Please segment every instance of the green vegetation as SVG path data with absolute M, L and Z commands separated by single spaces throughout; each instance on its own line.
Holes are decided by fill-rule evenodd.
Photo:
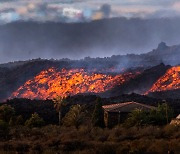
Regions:
M 156 126 L 158 124 L 162 125 L 167 124 L 170 122 L 173 117 L 173 110 L 166 104 L 168 103 L 162 103 L 164 104 L 159 104 L 156 112 L 154 111 L 152 112 L 150 118 L 153 122 L 154 119 Z
M 126 121 L 125 122 L 125 126 L 131 127 L 134 126 L 140 126 L 145 124 L 148 123 L 147 116 L 148 118 L 148 113 L 142 110 L 138 109 L 137 109 L 133 111 L 129 114 L 129 115 Z
M 157 110 L 153 110 L 149 113 L 139 110 L 134 110 L 129 116 L 125 123 L 117 126 L 111 129 L 107 128 L 104 128 L 103 117 L 103 112 L 102 108 L 103 100 L 95 97 L 88 97 L 87 101 L 91 99 L 92 103 L 90 103 L 82 104 L 74 103 L 75 101 L 80 102 L 81 99 L 83 103 L 85 97 L 83 96 L 80 100 L 76 97 L 71 100 L 68 96 L 67 100 L 63 100 L 63 105 L 61 104 L 60 111 L 62 114 L 62 125 L 59 126 L 58 115 L 54 109 L 53 111 L 53 103 L 48 101 L 43 101 L 42 104 L 34 103 L 35 100 L 31 101 L 26 104 L 20 102 L 13 106 L 4 104 L 0 106 L 0 153 L 73 153 L 77 154 L 109 153 L 131 154 L 152 153 L 167 153 L 169 152 L 180 153 L 180 127 L 167 124 L 171 120 L 173 113 L 172 109 L 166 104 L 158 104 Z M 57 118 L 56 123 L 49 121 L 55 117 Z M 62 103 L 62 100 L 60 101 L 56 101 Z M 34 104 L 34 108 L 30 108 L 33 106 Z M 37 108 L 39 112 L 36 112 Z
M 15 115 L 14 107 L 13 109 L 10 105 L 9 105 L 4 105 L 0 106 L 0 119 L 4 121 L 5 122 L 9 123 L 11 118 Z
M 67 102 L 66 102 L 65 98 L 61 97 L 62 96 L 57 96 L 54 100 L 53 98 L 54 106 L 55 108 L 58 113 L 59 125 L 61 124 L 61 117 L 62 109 L 65 105 L 66 107 Z
M 146 112 L 143 110 L 137 109 L 133 111 L 129 114 L 129 116 L 125 122 L 125 126 L 131 127 L 134 126 L 152 125 L 164 125 L 169 123 L 173 117 L 173 110 L 165 103 L 158 105 L 157 109 L 151 110 L 150 113 Z
M 42 127 L 44 124 L 44 120 L 40 117 L 39 116 L 37 113 L 33 113 L 35 114 L 32 114 L 31 118 L 29 119 L 25 122 L 25 126 L 27 126 L 31 128 L 36 127 Z
M 82 154 L 85 153 L 89 154 L 96 153 L 119 153 L 126 154 L 133 153 L 131 154 L 144 153 L 160 153 L 164 154 L 169 152 L 167 151 L 172 151 L 175 153 L 179 153 L 180 141 L 180 127 L 171 126 L 171 125 L 164 126 L 158 127 L 160 126 L 133 127 L 127 129 L 121 126 L 116 127 L 112 129 L 103 129 L 98 127 L 86 126 L 81 125 L 78 130 L 74 127 L 69 127 L 52 125 L 48 125 L 40 128 L 34 128 L 32 129 L 24 126 L 20 127 L 16 127 L 9 130 L 10 135 L 9 139 L 0 140 L 0 153 L 74 153 L 78 153 Z
M 82 106 L 81 106 L 77 104 L 78 105 L 73 105 L 70 109 L 70 110 L 66 115 L 63 120 L 63 123 L 64 125 L 69 127 L 70 126 L 75 126 L 78 130 L 78 128 L 82 123 L 83 125 L 83 123 L 85 119 L 85 114 L 83 110 Z

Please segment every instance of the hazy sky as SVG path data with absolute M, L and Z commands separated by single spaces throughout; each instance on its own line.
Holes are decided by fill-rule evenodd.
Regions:
M 179 29 L 180 21 L 173 20 L 174 24 L 169 23 L 163 25 L 163 20 L 155 26 L 151 20 L 144 23 L 138 20 L 139 28 L 137 22 L 132 21 L 130 26 L 127 21 L 119 23 L 120 29 L 115 24 L 111 27 L 108 25 L 103 25 L 104 31 L 96 42 L 93 42 L 93 38 L 96 34 L 96 31 L 92 31 L 95 35 L 91 35 L 90 38 L 85 38 L 84 32 L 73 30 L 71 28 L 72 34 L 66 28 L 66 32 L 63 32 L 57 27 L 59 33 L 56 34 L 56 30 L 51 29 L 52 33 L 40 29 L 36 32 L 45 36 L 38 36 L 37 41 L 35 36 L 30 36 L 35 34 L 29 31 L 27 27 L 21 34 L 21 30 L 11 27 L 6 29 L 6 31 L 0 28 L 0 63 L 17 60 L 22 60 L 41 57 L 42 58 L 83 58 L 83 56 L 92 56 L 94 57 L 99 56 L 103 57 L 106 56 L 110 56 L 113 54 L 117 54 L 138 53 L 147 52 L 154 48 L 162 41 L 166 41 L 169 45 L 176 44 L 180 44 L 180 38 Z M 168 17 L 169 18 L 180 17 L 180 0 L 73 0 L 12 0 L 8 2 L 0 0 L 0 22 L 4 21 L 8 23 L 14 21 L 19 20 L 23 17 L 27 20 L 48 20 L 52 21 L 55 20 L 54 16 L 59 17 L 59 13 L 47 12 L 47 14 L 43 17 L 42 12 L 46 11 L 42 4 L 46 3 L 47 8 L 51 8 L 58 9 L 62 7 L 71 7 L 84 10 L 88 9 L 97 10 L 104 4 L 110 4 L 112 11 L 110 17 L 127 17 L 125 18 L 139 17 L 145 19 L 153 19 L 155 18 L 160 19 Z M 108 31 L 107 38 L 111 37 L 112 41 L 102 37 L 106 30 Z M 113 37 L 112 32 L 116 35 L 116 31 L 119 36 Z M 109 29 L 114 27 L 116 27 L 114 32 Z M 74 45 L 68 45 L 69 42 Z M 141 33 L 141 29 L 143 30 L 143 34 Z M 7 43 L 11 41 L 11 45 Z M 73 46 L 76 48 L 68 48 Z M 35 10 L 39 7 L 38 11 Z M 53 37 L 57 34 L 56 38 Z M 81 44 L 82 41 L 85 44 Z M 151 27 L 148 25 L 151 24 Z
M 0 6 L 0 20 L 1 18 L 1 13 L 7 9 L 14 9 L 15 13 L 18 13 L 16 14 L 12 14 L 4 15 L 2 18 L 7 21 L 12 20 L 17 20 L 21 18 L 21 16 L 24 16 L 30 19 L 40 20 L 43 11 L 45 11 L 43 6 L 39 8 L 43 10 L 42 11 L 41 13 L 36 11 L 37 12 L 33 11 L 42 4 L 46 3 L 48 7 L 48 8 L 73 7 L 73 8 L 85 10 L 86 9 L 93 9 L 98 10 L 102 5 L 106 3 L 111 5 L 112 12 L 111 13 L 111 17 L 118 16 L 131 17 L 152 18 L 165 17 L 180 16 L 180 1 L 178 0 L 12 0 L 8 2 L 5 1 L 7 0 L 0 0 L 1 1 Z M 52 20 L 55 18 L 52 19 L 52 15 L 46 14 L 46 20 Z M 58 11 L 56 14 L 57 18 L 59 14 L 59 12 Z M 45 20 L 42 16 L 43 20 Z

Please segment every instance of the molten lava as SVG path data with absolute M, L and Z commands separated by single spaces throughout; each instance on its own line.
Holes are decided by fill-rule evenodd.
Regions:
M 173 90 L 180 89 L 180 66 L 175 66 L 177 67 L 173 67 L 168 70 L 165 74 L 165 75 L 160 78 L 152 87 L 147 93 L 152 92 L 157 92 L 164 91 Z
M 97 73 L 91 73 L 87 72 L 83 69 L 73 69 L 69 70 L 63 69 L 60 71 L 54 68 L 50 68 L 50 69 L 40 72 L 39 75 L 28 81 L 16 91 L 12 94 L 11 98 L 18 97 L 22 98 L 39 99 L 51 99 L 57 96 L 58 95 L 64 97 L 71 95 L 74 95 L 80 93 L 89 93 L 87 92 L 96 93 L 100 93 L 111 89 L 117 85 L 120 85 L 132 78 L 133 78 L 139 73 L 128 73 L 117 75 L 109 75 Z

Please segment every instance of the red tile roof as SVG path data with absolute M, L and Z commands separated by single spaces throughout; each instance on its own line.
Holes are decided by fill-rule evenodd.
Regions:
M 126 102 L 124 103 L 119 103 L 115 104 L 107 105 L 102 106 L 105 111 L 112 112 L 120 112 L 118 111 L 122 112 L 120 111 L 129 112 L 127 111 L 131 112 L 133 107 L 134 109 L 137 108 L 145 109 L 147 110 L 156 109 L 156 107 L 151 106 L 135 102 Z

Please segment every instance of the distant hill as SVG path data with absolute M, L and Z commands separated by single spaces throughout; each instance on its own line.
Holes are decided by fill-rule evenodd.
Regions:
M 180 63 L 179 61 L 180 57 L 180 45 L 167 46 L 165 42 L 161 42 L 156 49 L 153 49 L 152 51 L 142 54 L 136 54 L 118 55 L 114 55 L 110 57 L 100 58 L 93 58 L 87 57 L 81 60 L 76 60 L 64 59 L 56 60 L 52 59 L 48 60 L 42 59 L 35 59 L 24 61 L 18 61 L 1 64 L 0 63 L 0 68 L 11 68 L 20 66 L 29 63 L 35 63 L 39 62 L 44 63 L 48 62 L 48 64 L 52 63 L 53 64 L 57 64 L 66 63 L 65 67 L 77 68 L 81 68 L 92 69 L 96 68 L 98 70 L 107 69 L 105 70 L 112 68 L 116 70 L 116 71 L 120 71 L 124 69 L 131 69 L 139 67 L 147 68 L 155 66 L 161 64 L 159 63 L 163 63 L 166 65 L 179 65 Z

